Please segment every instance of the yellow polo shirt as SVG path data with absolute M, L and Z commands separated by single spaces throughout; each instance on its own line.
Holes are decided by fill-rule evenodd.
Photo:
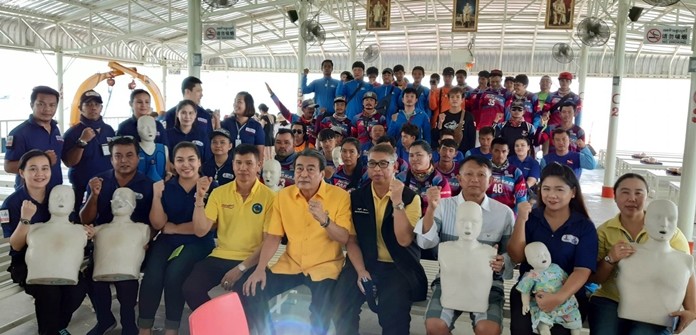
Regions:
M 391 192 L 387 192 L 383 198 L 379 198 L 376 194 L 373 186 L 371 186 L 376 218 L 377 241 L 378 261 L 387 262 L 394 262 L 386 246 L 381 232 L 385 211 L 390 200 Z M 414 229 L 421 216 L 421 201 L 420 196 L 416 195 L 411 203 L 404 208 L 409 222 Z
M 210 194 L 205 210 L 206 217 L 217 225 L 218 245 L 212 252 L 210 256 L 231 260 L 243 261 L 262 245 L 263 233 L 267 229 L 271 210 L 275 197 L 275 193 L 257 179 L 245 201 L 237 191 L 237 182 L 231 182 L 217 188 Z
M 649 237 L 644 229 L 639 232 L 636 241 L 631 241 L 630 234 L 623 227 L 619 219 L 619 213 L 614 218 L 610 219 L 597 228 L 598 240 L 598 262 L 601 262 L 613 246 L 621 241 L 628 242 L 636 242 L 643 245 L 649 238 Z M 594 293 L 594 296 L 603 297 L 618 302 L 620 298 L 618 288 L 615 281 L 617 268 L 615 266 L 609 279 L 600 285 L 602 286 Z M 674 235 L 670 241 L 671 247 L 689 254 L 689 247 L 687 239 L 681 231 L 677 228 Z
M 293 185 L 279 191 L 271 212 L 271 217 L 267 232 L 272 235 L 281 236 L 286 235 L 288 239 L 286 250 L 281 256 L 276 264 L 271 267 L 271 272 L 279 274 L 301 274 L 309 275 L 313 281 L 320 281 L 326 279 L 337 279 L 344 262 L 344 256 L 341 243 L 331 240 L 327 232 L 312 216 L 309 211 L 308 202 L 301 194 L 297 186 Z M 338 225 L 348 230 L 349 234 L 355 234 L 351 214 L 350 199 L 349 195 L 345 190 L 322 181 L 318 191 L 312 199 L 322 202 L 324 210 L 329 211 L 329 218 Z

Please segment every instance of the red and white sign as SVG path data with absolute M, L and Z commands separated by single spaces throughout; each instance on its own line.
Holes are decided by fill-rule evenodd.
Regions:
M 650 26 L 645 28 L 644 41 L 645 44 L 660 44 L 683 45 L 690 45 L 690 42 L 692 34 L 691 27 L 673 26 Z

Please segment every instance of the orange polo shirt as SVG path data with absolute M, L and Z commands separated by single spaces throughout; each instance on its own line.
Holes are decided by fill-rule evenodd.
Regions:
M 313 281 L 320 281 L 326 279 L 337 279 L 344 263 L 344 256 L 341 243 L 331 240 L 326 230 L 312 216 L 309 211 L 308 202 L 302 195 L 296 184 L 280 190 L 273 204 L 270 221 L 267 233 L 272 235 L 281 236 L 286 235 L 288 239 L 286 251 L 271 268 L 272 272 L 278 274 L 300 274 L 309 275 Z M 330 219 L 338 225 L 348 230 L 349 234 L 356 235 L 352 222 L 350 202 L 350 196 L 345 190 L 322 181 L 318 191 L 311 199 L 322 202 L 324 210 L 328 211 Z

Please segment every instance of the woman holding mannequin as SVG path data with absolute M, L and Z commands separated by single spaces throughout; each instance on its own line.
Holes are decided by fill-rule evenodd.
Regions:
M 538 207 L 533 209 L 527 201 L 519 204 L 518 215 L 507 250 L 511 259 L 520 265 L 520 278 L 532 268 L 525 258 L 524 248 L 530 242 L 543 242 L 549 250 L 553 262 L 561 267 L 569 276 L 561 289 L 557 293 L 537 292 L 532 303 L 537 304 L 542 311 L 551 312 L 574 294 L 580 304 L 580 311 L 584 318 L 586 310 L 587 300 L 584 287 L 590 275 L 596 269 L 597 249 L 598 242 L 596 229 L 587 212 L 579 182 L 572 169 L 554 162 L 543 169 L 540 182 Z M 511 318 L 511 333 L 517 335 L 533 334 L 530 314 L 522 315 L 522 305 L 520 293 L 514 286 L 510 294 Z M 569 330 L 557 325 L 551 329 L 551 334 L 568 334 Z
M 163 188 L 155 191 L 150 217 L 152 227 L 161 231 L 151 244 L 144 270 L 144 275 L 140 288 L 138 327 L 141 335 L 150 335 L 154 324 L 155 314 L 159 306 L 163 291 L 166 308 L 165 335 L 177 335 L 179 328 L 185 301 L 181 286 L 192 270 L 195 263 L 205 258 L 214 248 L 213 232 L 198 238 L 194 233 L 192 219 L 196 198 L 197 184 L 201 178 L 213 179 L 209 177 L 202 177 L 199 171 L 201 166 L 200 155 L 194 143 L 181 141 L 174 149 L 174 167 L 177 175 L 165 183 Z M 208 194 L 215 188 L 211 185 Z

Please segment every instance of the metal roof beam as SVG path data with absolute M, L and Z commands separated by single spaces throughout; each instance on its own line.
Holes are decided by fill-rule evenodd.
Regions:
M 69 16 L 58 21 L 58 23 L 64 24 L 70 22 L 84 19 L 88 17 L 92 11 L 105 11 L 117 7 L 128 4 L 129 0 L 114 0 L 110 1 L 99 1 L 99 6 L 92 6 L 82 5 L 86 9 L 76 11 Z

